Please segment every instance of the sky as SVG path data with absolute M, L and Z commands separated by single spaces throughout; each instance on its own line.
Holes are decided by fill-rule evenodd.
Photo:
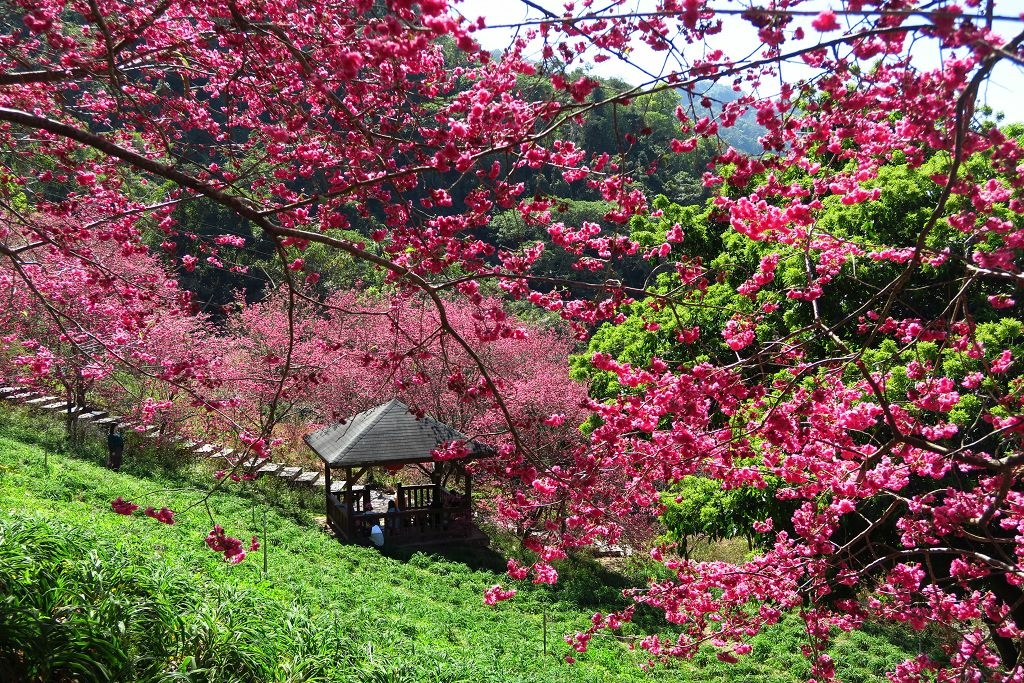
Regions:
M 1006 122 L 1024 122 L 1024 66 L 1003 60 L 994 70 L 980 94 L 981 102 L 1006 115 Z M 540 17 L 539 13 L 518 0 L 463 0 L 454 7 L 470 20 L 483 15 L 488 26 L 498 27 Z M 604 77 L 617 77 L 632 84 L 640 84 L 651 79 L 641 69 L 657 74 L 663 71 L 664 53 L 657 53 L 643 45 L 631 52 L 630 58 L 640 69 L 614 58 L 599 64 L 588 63 L 593 74 Z M 735 55 L 737 45 L 750 45 L 753 50 L 758 44 L 754 29 L 740 19 L 727 19 L 723 32 L 711 46 Z M 486 49 L 503 49 L 512 40 L 514 28 L 490 28 L 477 33 L 476 37 Z M 923 44 L 915 49 L 914 57 L 922 68 L 934 68 L 939 62 L 939 54 L 934 45 Z M 1019 17 L 1024 11 L 1024 0 L 996 0 L 996 14 L 1002 16 Z M 1024 29 L 1024 21 L 1018 20 L 1011 22 L 997 22 L 993 30 L 1004 37 L 1011 36 Z M 785 80 L 793 80 L 809 75 L 809 70 L 801 65 L 786 65 L 782 73 Z M 534 3 L 560 15 L 565 11 L 560 0 L 530 0 Z M 829 7 L 830 2 L 813 0 L 801 5 L 801 9 L 821 10 Z M 653 0 L 631 0 L 636 9 L 653 8 Z M 808 26 L 814 17 L 806 17 L 807 34 L 816 38 L 819 34 Z M 728 3 L 712 1 L 712 6 L 724 6 Z M 539 44 L 534 55 L 540 59 Z

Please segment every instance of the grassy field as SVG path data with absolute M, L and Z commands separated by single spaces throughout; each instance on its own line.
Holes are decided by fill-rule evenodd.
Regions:
M 122 473 L 104 470 L 99 439 L 74 454 L 64 453 L 59 426 L 0 405 L 0 681 L 160 681 L 799 681 L 809 672 L 799 653 L 802 632 L 795 618 L 754 639 L 754 654 L 733 666 L 721 664 L 710 651 L 691 661 L 640 669 L 646 659 L 615 638 L 595 638 L 590 651 L 569 666 L 563 660 L 569 649 L 560 636 L 585 627 L 592 613 L 621 605 L 620 591 L 630 579 L 584 559 L 564 563 L 557 587 L 525 586 L 515 599 L 492 608 L 482 604 L 482 590 L 504 580 L 502 556 L 492 551 L 453 550 L 444 556 L 417 553 L 389 557 L 373 549 L 340 545 L 319 527 L 320 498 L 290 490 L 269 478 L 245 490 L 238 484 L 210 495 L 213 480 L 201 466 L 128 447 Z M 884 670 L 918 649 L 917 640 L 862 633 L 839 637 L 832 652 L 846 681 L 880 680 Z M 266 549 L 267 573 L 262 550 L 231 566 L 204 545 L 213 517 L 233 536 L 259 535 Z M 178 523 L 168 527 L 139 515 L 130 518 L 112 513 L 109 502 L 118 495 L 144 505 L 167 505 L 176 511 Z M 643 618 L 644 626 L 664 628 L 656 614 Z M 628 625 L 623 634 L 639 634 L 638 626 Z M 544 619 L 547 623 L 547 655 L 544 651 Z

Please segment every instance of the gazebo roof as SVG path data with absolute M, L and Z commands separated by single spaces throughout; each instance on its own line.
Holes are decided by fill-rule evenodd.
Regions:
M 343 423 L 336 423 L 305 436 L 304 440 L 323 461 L 333 467 L 379 466 L 419 463 L 433 460 L 432 451 L 443 444 L 457 440 L 465 442 L 472 456 L 484 456 L 494 453 L 490 447 L 471 440 L 464 434 L 428 416 L 417 418 L 403 402 L 393 399 L 386 403 L 360 413 Z

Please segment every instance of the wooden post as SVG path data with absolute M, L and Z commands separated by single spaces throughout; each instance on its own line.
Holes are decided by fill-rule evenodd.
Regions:
M 331 517 L 330 512 L 330 498 L 332 482 L 330 465 L 325 462 L 325 499 L 326 513 L 328 518 L 329 526 Z
M 546 658 L 547 655 L 547 611 L 546 606 L 543 612 L 543 653 Z
M 404 498 L 404 493 L 402 485 L 400 481 L 396 486 L 396 504 L 400 510 L 405 511 L 407 508 Z
M 263 563 L 263 578 L 266 579 L 268 574 L 268 550 L 267 527 L 267 508 L 264 504 L 263 511 L 263 533 L 262 537 Z
M 353 511 L 353 469 L 346 466 L 345 504 L 347 519 L 347 528 L 346 533 L 348 541 L 352 542 L 355 537 L 355 521 Z

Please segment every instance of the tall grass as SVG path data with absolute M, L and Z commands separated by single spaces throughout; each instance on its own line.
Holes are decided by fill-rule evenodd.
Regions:
M 182 463 L 169 471 L 157 462 L 160 453 L 128 452 L 120 475 L 102 468 L 103 448 L 88 446 L 68 454 L 44 425 L 0 407 L 0 681 L 187 681 L 191 682 L 322 681 L 361 682 L 408 681 L 610 681 L 801 680 L 807 669 L 797 654 L 802 637 L 800 625 L 792 620 L 758 637 L 754 656 L 730 667 L 703 653 L 695 660 L 640 670 L 645 658 L 617 638 L 595 638 L 590 651 L 570 667 L 563 660 L 569 649 L 560 636 L 586 627 L 592 613 L 622 606 L 621 590 L 643 578 L 643 566 L 626 576 L 579 557 L 563 564 L 557 587 L 524 585 L 516 599 L 493 608 L 482 605 L 482 590 L 507 579 L 500 573 L 505 559 L 493 551 L 451 548 L 444 554 L 411 552 L 382 555 L 373 549 L 340 545 L 317 525 L 320 501 L 315 495 L 296 492 L 271 479 L 252 488 L 232 487 L 210 494 L 212 482 L 204 466 Z M 863 634 L 837 642 L 840 670 L 856 681 L 871 681 L 907 654 L 884 638 Z M 231 567 L 202 543 L 212 523 L 210 514 L 235 536 L 262 535 L 265 517 L 268 573 L 264 575 L 261 555 Z M 127 518 L 111 513 L 108 502 L 119 495 L 142 504 L 167 505 L 178 511 L 178 523 L 171 528 L 139 516 Z M 646 629 L 668 629 L 663 619 L 652 612 L 621 633 L 627 638 Z

